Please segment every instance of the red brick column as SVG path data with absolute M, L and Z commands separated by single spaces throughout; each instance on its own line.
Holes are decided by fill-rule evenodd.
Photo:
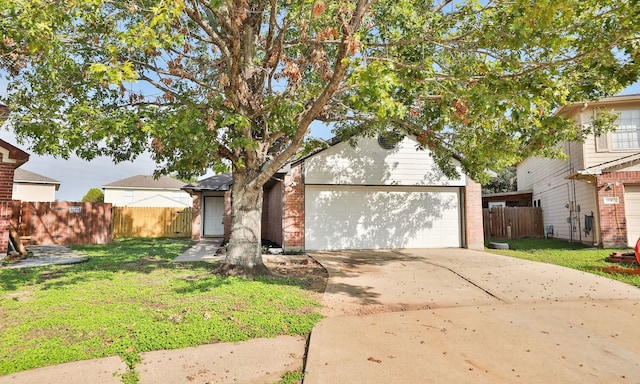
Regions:
M 304 222 L 305 213 L 304 202 L 304 185 L 302 181 L 302 163 L 292 166 L 290 173 L 285 176 L 284 181 L 283 238 L 283 242 L 282 246 L 286 249 L 304 249 L 304 231 L 305 227 Z
M 483 250 L 484 248 L 484 233 L 483 228 L 482 205 L 481 185 L 470 179 L 468 179 L 465 191 L 464 205 L 465 227 L 465 236 L 466 242 L 465 247 L 470 249 Z
M 225 192 L 224 197 L 224 239 L 229 241 L 231 230 L 231 220 L 232 198 L 232 194 L 230 190 Z
M 598 177 L 596 183 L 598 202 L 600 236 L 603 248 L 623 248 L 627 246 L 627 233 L 626 210 L 624 192 L 624 184 L 640 184 L 640 171 L 622 171 L 605 173 Z M 609 202 L 605 205 L 605 197 Z M 617 204 L 611 201 L 617 199 Z
M 0 257 L 3 256 L 8 248 L 9 240 L 9 229 L 12 212 L 12 207 L 11 205 L 15 164 L 4 162 L 3 155 L 4 154 L 0 153 Z
M 192 195 L 192 221 L 191 236 L 191 240 L 195 241 L 199 241 L 201 239 L 202 225 L 202 217 L 201 213 L 203 196 L 202 198 L 202 192 Z

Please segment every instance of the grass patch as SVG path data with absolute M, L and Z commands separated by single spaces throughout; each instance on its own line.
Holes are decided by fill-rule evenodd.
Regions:
M 139 361 L 141 352 L 201 345 L 209 343 L 239 341 L 252 338 L 282 335 L 302 335 L 308 333 L 321 317 L 318 312 L 320 306 L 303 287 L 303 283 L 292 279 L 267 278 L 251 280 L 223 277 L 211 273 L 218 265 L 209 263 L 174 264 L 169 262 L 190 246 L 187 240 L 163 239 L 125 239 L 105 245 L 78 246 L 73 248 L 89 255 L 89 261 L 80 264 L 22 269 L 0 269 L 0 375 L 65 362 L 115 355 L 119 355 L 132 368 Z
M 579 243 L 572 243 L 558 239 L 543 239 L 516 239 L 507 241 L 503 240 L 495 240 L 499 242 L 507 242 L 511 245 L 509 250 L 491 249 L 486 249 L 487 252 L 524 259 L 558 265 L 583 271 L 603 276 L 636 286 L 640 288 L 640 275 L 606 272 L 605 269 L 619 264 L 610 263 L 605 260 L 612 252 L 633 252 L 633 249 L 603 249 L 591 248 Z M 626 268 L 640 269 L 636 266 L 621 266 Z

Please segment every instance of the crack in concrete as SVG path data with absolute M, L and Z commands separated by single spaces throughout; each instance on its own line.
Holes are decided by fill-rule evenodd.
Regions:
M 470 284 L 474 286 L 484 292 L 488 295 L 503 303 L 509 303 L 507 301 L 494 294 L 488 290 L 482 287 L 470 279 L 466 277 L 458 272 L 448 267 L 423 259 L 424 262 L 431 265 L 447 270 L 461 278 Z M 399 252 L 392 249 L 392 252 L 405 257 L 410 255 Z

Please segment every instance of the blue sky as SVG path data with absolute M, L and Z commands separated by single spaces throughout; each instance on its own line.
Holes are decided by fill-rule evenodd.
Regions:
M 153 173 L 155 165 L 149 155 L 140 156 L 135 162 L 123 162 L 115 165 L 110 158 L 98 158 L 89 162 L 74 156 L 68 160 L 46 156 L 31 155 L 30 159 L 22 168 L 57 180 L 62 184 L 56 194 L 56 199 L 63 201 L 79 201 L 90 188 L 99 188 L 108 183 L 136 175 L 149 175 Z M 0 138 L 29 152 L 29 145 L 18 145 L 12 132 L 3 127 L 0 131 Z M 330 138 L 332 134 L 329 128 L 321 124 L 314 124 L 312 128 L 312 135 L 321 138 Z M 640 94 L 640 81 L 625 90 L 620 94 Z M 0 93 L 4 94 L 6 84 L 0 79 Z

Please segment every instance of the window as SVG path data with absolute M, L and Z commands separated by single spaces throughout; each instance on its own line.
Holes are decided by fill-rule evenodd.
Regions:
M 125 190 L 123 196 L 124 204 L 129 204 L 133 202 L 134 200 L 134 191 L 132 190 Z
M 640 149 L 640 110 L 624 110 L 619 112 L 619 116 L 615 123 L 617 127 L 615 131 L 611 132 L 611 145 L 613 150 L 629 150 Z
M 390 150 L 395 149 L 400 141 L 403 139 L 403 135 L 397 132 L 392 131 L 381 133 L 378 137 L 378 143 L 383 149 Z
M 189 197 L 187 193 L 182 191 L 173 191 L 172 198 L 174 200 L 180 202 L 184 204 L 189 204 L 188 200 L 188 196 Z

